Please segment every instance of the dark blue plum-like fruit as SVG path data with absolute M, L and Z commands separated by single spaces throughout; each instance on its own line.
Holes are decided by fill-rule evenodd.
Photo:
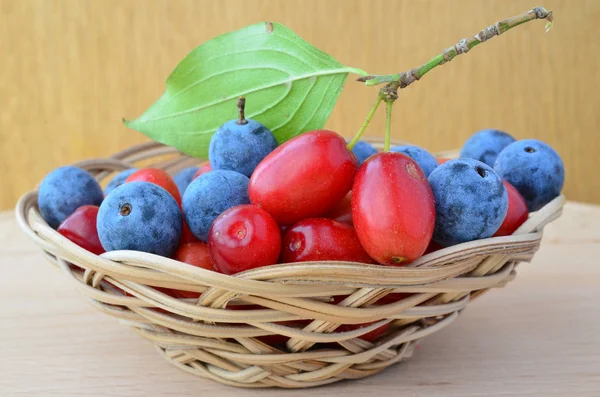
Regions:
M 39 188 L 38 199 L 38 204 L 41 215 L 50 226 L 55 229 L 68 217 L 72 214 L 80 207 L 86 205 L 92 205 L 99 206 L 104 198 L 104 195 L 101 187 L 91 174 L 82 169 L 72 166 L 64 166 L 56 169 L 49 173 L 43 180 Z
M 506 215 L 508 207 L 508 197 L 506 189 L 501 179 L 492 168 L 477 160 L 463 158 L 449 161 L 437 167 L 428 178 L 435 199 L 436 219 L 433 240 L 444 246 L 448 246 L 473 240 L 491 237 L 500 227 Z
M 358 161 L 359 165 L 361 164 L 368 158 L 372 155 L 378 153 L 378 151 L 373 145 L 366 141 L 360 140 L 356 142 L 356 143 L 352 149 L 352 151 L 356 157 Z
M 565 172 L 563 163 L 557 152 L 547 144 L 538 140 L 531 139 L 518 141 L 506 147 L 499 155 L 494 166 L 495 171 L 504 179 L 514 186 L 526 201 L 529 211 L 537 211 L 560 194 L 564 184 Z
M 239 119 L 226 122 L 215 133 L 212 137 L 209 146 L 209 156 L 210 164 L 213 170 L 228 170 L 235 171 L 247 176 L 251 176 L 255 168 L 265 157 L 277 147 L 277 143 L 276 139 L 272 133 L 267 127 L 255 120 L 245 119 L 244 114 L 245 101 L 241 97 L 238 103 L 240 115 Z
M 182 202 L 185 219 L 190 230 L 195 237 L 202 241 L 207 242 L 210 228 L 214 220 L 222 213 L 226 210 L 232 207 L 243 204 L 249 204 L 248 189 L 249 178 L 242 174 L 234 171 L 226 170 L 214 170 L 201 175 L 191 182 L 184 194 Z
M 403 145 L 399 146 L 394 146 L 389 151 L 401 153 L 406 155 L 413 159 L 419 166 L 423 171 L 427 178 L 438 165 L 438 162 L 434 156 L 424 149 L 420 147 L 412 145 Z
M 170 257 L 177 248 L 182 230 L 182 216 L 177 202 L 170 193 L 158 185 L 148 182 L 128 182 L 114 189 L 105 199 L 99 209 L 97 220 L 97 228 L 100 241 L 106 251 L 121 250 L 135 250 Z
M 186 189 L 194 178 L 194 176 L 200 167 L 188 167 L 178 172 L 173 178 L 174 181 L 182 197 Z
M 138 170 L 137 168 L 131 168 L 122 171 L 116 174 L 110 181 L 107 185 L 104 190 L 104 194 L 107 195 L 115 188 L 123 184 L 127 178 Z
M 471 136 L 465 143 L 460 152 L 460 157 L 474 159 L 482 162 L 493 168 L 497 156 L 504 148 L 514 142 L 516 140 L 509 134 L 500 130 L 490 129 L 486 129 L 478 132 Z

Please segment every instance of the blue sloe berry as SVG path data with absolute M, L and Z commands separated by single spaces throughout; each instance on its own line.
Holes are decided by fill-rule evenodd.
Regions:
M 478 132 L 473 135 L 466 141 L 461 150 L 460 157 L 474 159 L 482 162 L 493 168 L 497 156 L 504 148 L 514 142 L 516 140 L 509 134 L 500 130 L 490 129 L 486 129 Z
M 352 151 L 357 158 L 360 165 L 369 157 L 374 154 L 378 152 L 376 148 L 371 144 L 367 141 L 359 140 L 352 149 Z
M 150 182 L 129 182 L 117 187 L 108 195 L 100 206 L 97 218 L 97 228 L 100 241 L 105 251 L 122 250 L 135 250 L 170 257 L 177 248 L 182 230 L 182 215 L 178 204 L 171 194 L 161 187 Z
M 506 189 L 501 179 L 492 168 L 481 162 L 471 159 L 456 159 L 447 162 L 437 167 L 428 178 L 434 197 L 436 205 L 436 221 L 433 238 L 439 244 L 447 246 L 478 239 L 491 237 L 501 225 L 506 215 L 508 207 L 508 197 Z
M 190 183 L 183 196 L 182 202 L 182 206 L 186 222 L 193 235 L 200 240 L 206 242 L 208 238 L 209 230 L 214 220 L 223 212 L 232 207 L 243 204 L 249 204 L 248 190 L 249 178 L 238 172 L 227 170 L 214 170 L 201 175 Z
M 235 171 L 247 176 L 250 176 L 258 164 L 271 152 L 277 147 L 277 142 L 274 136 L 270 130 L 262 124 L 254 120 L 248 119 L 245 124 L 239 124 L 237 120 L 233 120 L 225 123 L 217 130 L 211 139 L 209 146 L 209 156 L 210 164 L 213 170 L 228 170 Z
M 131 168 L 122 171 L 116 174 L 107 185 L 104 190 L 104 194 L 107 195 L 115 188 L 123 184 L 128 177 L 139 169 L 135 168 Z
M 400 146 L 394 146 L 389 151 L 401 153 L 406 155 L 413 159 L 421 167 L 427 178 L 438 165 L 436 158 L 426 150 L 420 147 L 412 145 L 404 145 Z
M 94 205 L 99 206 L 103 200 L 104 196 L 101 187 L 91 174 L 82 169 L 72 166 L 64 166 L 56 169 L 49 173 L 43 180 L 40 186 L 38 196 L 38 204 L 40 212 L 45 221 L 53 228 L 57 228 L 64 220 L 80 207 L 86 205 Z
M 565 174 L 564 165 L 558 153 L 549 145 L 538 140 L 529 139 L 515 142 L 505 148 L 498 156 L 494 168 L 500 177 L 504 179 L 516 188 L 526 201 L 529 211 L 537 211 L 560 194 L 564 184 Z
M 191 182 L 195 174 L 199 168 L 197 167 L 188 167 L 178 172 L 173 178 L 173 179 L 176 184 L 181 196 L 183 195 L 188 186 Z

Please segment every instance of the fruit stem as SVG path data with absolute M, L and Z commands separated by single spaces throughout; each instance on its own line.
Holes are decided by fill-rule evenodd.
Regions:
M 377 97 L 375 102 L 367 116 L 365 120 L 352 140 L 347 144 L 347 147 L 350 151 L 360 139 L 364 132 L 368 126 L 374 115 L 381 102 L 382 102 L 384 97 L 382 92 L 380 92 Z
M 372 86 L 380 84 L 387 83 L 388 89 L 396 90 L 405 88 L 422 77 L 434 68 L 450 61 L 458 55 L 467 53 L 471 48 L 526 22 L 537 19 L 543 19 L 547 20 L 546 27 L 546 32 L 552 27 L 553 17 L 552 11 L 548 11 L 543 7 L 535 7 L 533 9 L 513 17 L 501 21 L 482 30 L 471 38 L 463 38 L 455 45 L 447 48 L 426 63 L 416 68 L 411 69 L 406 72 L 384 75 L 376 75 L 362 76 L 356 80 L 364 83 L 368 86 Z
M 238 114 L 239 114 L 237 122 L 238 125 L 244 125 L 248 123 L 248 122 L 245 118 L 245 97 L 239 97 L 238 100 L 237 104 L 238 110 Z
M 392 101 L 386 101 L 386 122 L 385 131 L 384 148 L 384 152 L 389 152 L 390 150 L 391 125 L 392 107 L 394 102 Z

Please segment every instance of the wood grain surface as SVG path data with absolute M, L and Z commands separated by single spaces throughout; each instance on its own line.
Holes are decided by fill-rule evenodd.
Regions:
M 597 260 L 600 255 L 600 207 L 573 203 L 568 203 L 561 218 L 546 228 L 542 247 L 531 264 L 523 263 L 517 269 L 518 277 L 504 289 L 494 290 L 472 303 L 454 324 L 422 341 L 420 348 L 409 362 L 394 366 L 375 376 L 314 389 L 286 391 L 285 396 L 331 396 L 362 397 L 370 395 L 423 397 L 476 396 L 506 397 L 511 396 L 575 397 L 600 396 L 600 267 Z M 172 366 L 162 359 L 150 344 L 113 318 L 97 311 L 78 295 L 66 277 L 46 262 L 41 252 L 17 227 L 13 213 L 0 213 L 0 396 L 69 396 L 74 395 L 118 397 L 175 396 L 267 397 L 283 395 L 281 390 L 249 390 L 237 389 L 193 376 Z
M 313 44 L 345 63 L 375 73 L 392 73 L 420 65 L 446 47 L 496 21 L 525 11 L 538 4 L 529 0 L 394 1 L 390 0 L 223 0 L 219 1 L 63 0 L 0 0 L 0 168 L 2 172 L 0 208 L 11 208 L 22 193 L 31 189 L 45 174 L 57 166 L 92 157 L 104 157 L 147 138 L 121 125 L 121 118 L 136 118 L 163 93 L 165 80 L 180 60 L 199 44 L 219 34 L 263 20 L 281 21 Z M 596 39 L 600 2 L 595 0 L 545 0 L 539 4 L 555 12 L 555 28 L 545 35 L 542 21 L 533 21 L 479 47 L 433 72 L 403 92 L 394 115 L 393 135 L 435 151 L 458 148 L 470 134 L 485 127 L 504 129 L 518 138 L 540 138 L 557 148 L 567 165 L 566 195 L 572 199 L 600 203 L 600 178 L 596 178 L 596 154 L 600 145 L 598 104 L 600 100 L 600 41 Z M 327 126 L 349 137 L 359 128 L 376 94 L 375 88 L 367 88 L 350 79 Z M 367 134 L 383 135 L 384 113 L 382 108 Z

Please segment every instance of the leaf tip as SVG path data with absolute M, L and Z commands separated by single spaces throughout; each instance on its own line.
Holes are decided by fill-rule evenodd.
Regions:
M 122 122 L 126 127 L 131 128 L 132 128 L 132 125 L 135 120 L 127 120 L 127 119 L 123 117 L 122 120 Z
M 270 21 L 265 21 L 265 28 L 267 33 L 272 33 L 274 30 L 274 24 Z

